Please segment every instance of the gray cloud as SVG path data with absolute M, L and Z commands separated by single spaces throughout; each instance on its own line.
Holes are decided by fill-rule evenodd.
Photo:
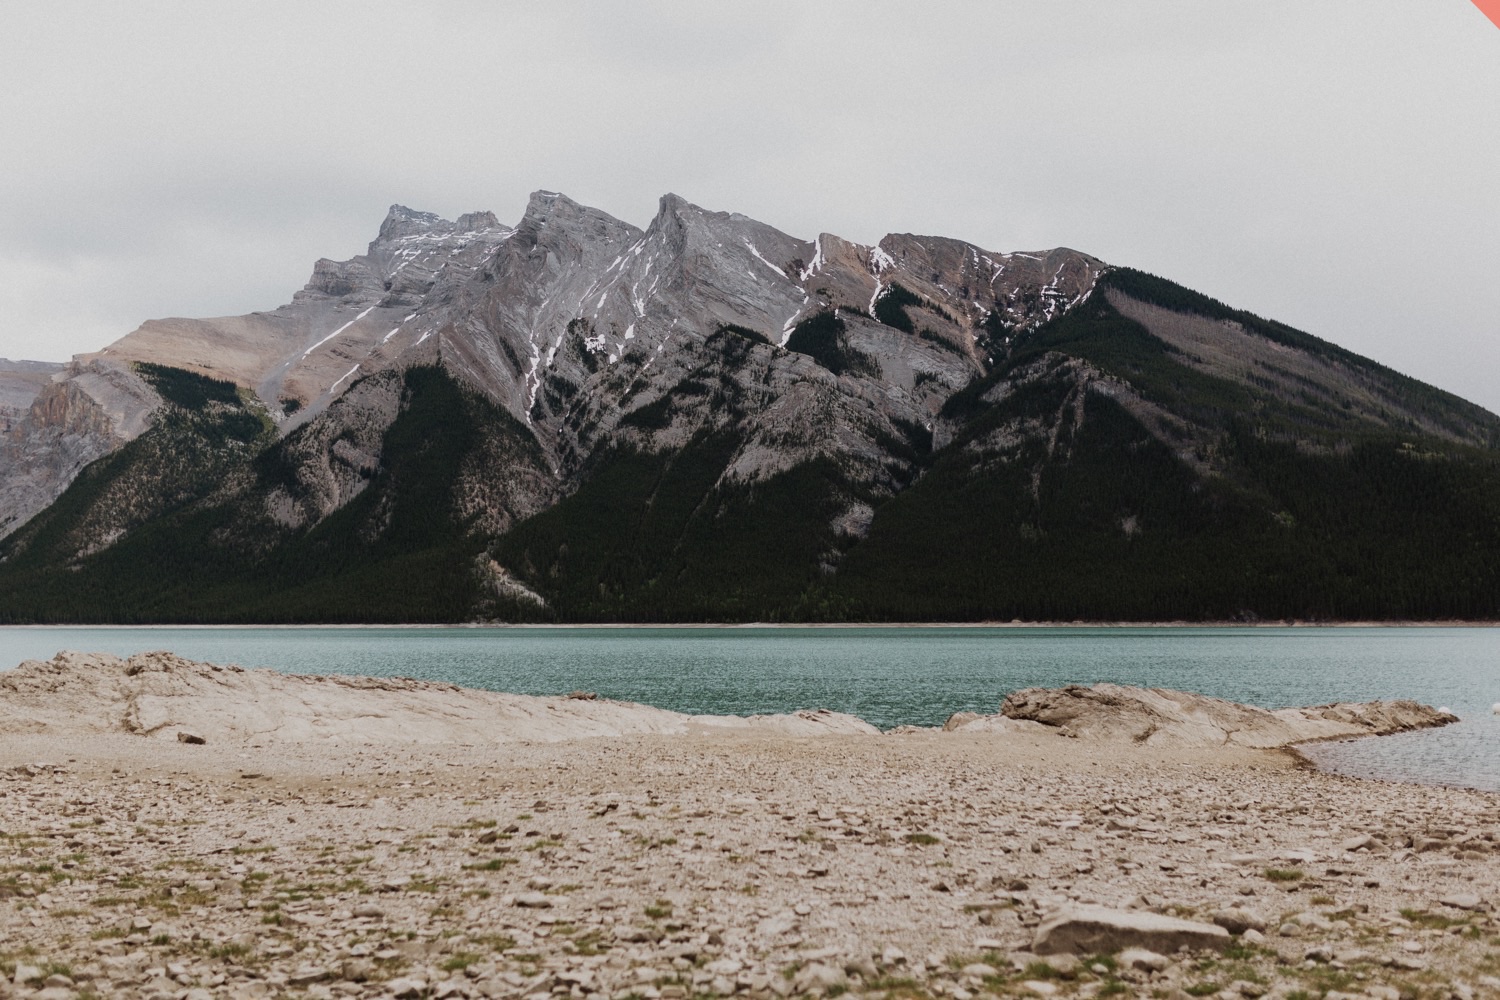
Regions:
M 1289 322 L 1500 410 L 1500 284 L 1490 274 L 1500 256 L 1500 134 L 1491 96 L 1500 91 L 1500 34 L 1467 2 L 1137 0 L 1129 3 L 871 2 L 712 4 L 661 1 L 631 4 L 389 3 L 208 5 L 180 3 L 6 5 L 0 30 L 11 41 L 0 84 L 0 355 L 53 358 L 100 347 L 151 316 L 231 314 L 280 304 L 305 280 L 314 259 L 359 253 L 392 201 L 449 215 L 483 207 L 514 220 L 534 188 L 557 189 L 642 225 L 668 189 L 711 208 L 740 211 L 803 237 L 826 231 L 869 242 L 892 230 L 955 235 L 998 250 L 1069 246 L 1160 273 L 1232 303 Z

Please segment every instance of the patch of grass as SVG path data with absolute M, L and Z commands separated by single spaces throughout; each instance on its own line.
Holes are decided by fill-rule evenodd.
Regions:
M 903 838 L 906 843 L 912 844 L 918 846 L 928 846 L 937 844 L 940 842 L 939 838 L 931 834 L 918 832 L 919 833 L 909 833 Z
M 880 976 L 867 983 L 865 988 L 870 991 L 883 991 L 890 1000 L 928 1000 L 932 995 L 927 989 L 915 980 L 907 977 Z
M 660 838 L 653 838 L 644 834 L 638 835 L 634 838 L 634 843 L 644 849 L 649 850 L 656 849 L 665 846 L 672 846 L 677 844 L 677 839 L 671 836 Z
M 1426 929 L 1438 929 L 1445 930 L 1454 926 L 1467 925 L 1469 920 L 1462 918 L 1454 918 L 1443 915 L 1415 909 L 1406 908 L 1399 910 L 1400 915 L 1415 926 Z
M 516 859 L 508 858 L 496 857 L 483 862 L 464 866 L 466 870 L 479 871 L 498 871 L 503 869 L 509 865 L 517 864 Z
M 469 938 L 471 944 L 488 947 L 495 952 L 502 952 L 516 948 L 516 941 L 511 936 L 490 934 L 488 935 L 474 935 Z
M 646 906 L 643 911 L 646 916 L 652 919 L 663 919 L 671 917 L 673 913 L 673 907 L 670 901 L 662 899 L 658 899 L 655 904 Z
M 604 939 L 602 931 L 598 930 L 591 930 L 572 939 L 577 954 L 587 956 L 602 954 L 609 949 L 609 945 Z
M 1283 883 L 1300 881 L 1305 877 L 1305 873 L 1296 869 L 1282 869 L 1268 868 L 1263 871 L 1263 877 L 1270 881 Z
M 1311 968 L 1296 968 L 1288 970 L 1290 974 L 1299 976 L 1319 994 L 1325 994 L 1330 991 L 1350 991 L 1357 983 L 1353 973 L 1345 969 L 1338 969 L 1325 965 L 1318 965 Z
M 1208 996 L 1219 991 L 1221 987 L 1217 982 L 1205 981 L 1189 985 L 1185 988 L 1185 992 L 1191 996 L 1198 997 Z
M 439 967 L 449 972 L 459 972 L 481 960 L 482 956 L 469 952 L 459 952 L 446 959 Z

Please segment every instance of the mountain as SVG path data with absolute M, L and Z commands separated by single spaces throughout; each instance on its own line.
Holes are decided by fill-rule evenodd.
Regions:
M 1500 602 L 1500 417 L 1326 342 L 1152 276 L 1067 249 L 1007 255 L 946 238 L 893 234 L 867 247 L 824 233 L 811 242 L 668 195 L 644 230 L 550 192 L 537 192 L 513 228 L 480 211 L 450 221 L 395 205 L 363 256 L 319 263 L 289 305 L 239 318 L 156 320 L 66 367 L 0 362 L 0 617 L 7 621 L 889 620 L 1379 618 L 1493 618 Z

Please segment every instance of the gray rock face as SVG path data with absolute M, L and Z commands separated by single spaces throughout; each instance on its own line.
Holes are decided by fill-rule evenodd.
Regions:
M 95 355 L 117 361 L 148 361 L 227 379 L 256 392 L 288 432 L 315 417 L 362 375 L 418 359 L 435 360 L 434 350 L 421 351 L 446 316 L 439 308 L 446 290 L 463 283 L 514 232 L 487 213 L 471 213 L 457 223 L 394 205 L 365 255 L 341 262 L 319 260 L 307 285 L 280 309 L 237 317 L 152 320 Z
M 58 365 L 28 362 L 0 362 L 0 537 L 6 536 L 58 497 L 84 466 L 140 435 L 150 424 L 150 415 L 160 401 L 155 392 L 129 368 L 111 361 L 97 360 Z
M 63 371 L 64 365 L 58 363 L 0 360 L 0 433 L 8 433 L 16 421 L 23 417 L 37 397 L 56 375 Z

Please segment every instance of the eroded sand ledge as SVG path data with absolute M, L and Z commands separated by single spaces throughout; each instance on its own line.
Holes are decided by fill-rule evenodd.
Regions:
M 690 716 L 648 706 L 586 696 L 533 697 L 465 688 L 449 683 L 401 678 L 299 675 L 191 661 L 168 652 L 147 652 L 124 659 L 108 654 L 63 651 L 49 661 L 27 661 L 0 676 L 0 727 L 11 732 L 88 733 L 122 732 L 174 740 L 181 733 L 212 741 L 395 743 L 484 743 L 539 742 L 597 737 L 749 729 L 790 735 L 877 734 L 878 730 L 853 716 L 823 711 L 752 717 Z
M 750 717 L 690 715 L 586 695 L 536 697 L 465 688 L 449 683 L 401 678 L 301 675 L 192 661 L 168 652 L 145 652 L 125 659 L 109 654 L 62 651 L 49 661 L 27 661 L 0 676 L 0 727 L 9 732 L 124 733 L 171 739 L 181 734 L 212 741 L 395 743 L 485 743 L 534 742 L 649 734 L 676 735 L 747 730 L 791 736 L 879 735 L 879 730 L 854 716 L 820 709 Z M 1102 684 L 1018 691 L 1005 699 L 997 716 L 961 713 L 949 719 L 943 730 L 995 733 L 1050 732 L 1077 739 L 1189 748 L 1231 745 L 1267 749 L 1315 740 L 1386 734 L 1443 725 L 1458 718 L 1411 701 L 1338 704 L 1271 711 L 1191 693 Z
M 1000 715 L 950 719 L 949 729 L 886 733 L 833 714 L 714 721 L 597 700 L 521 698 L 422 682 L 292 678 L 150 655 L 125 661 L 72 654 L 0 676 L 0 959 L 15 996 L 51 989 L 45 996 L 189 997 L 290 995 L 656 998 L 841 992 L 885 997 L 1015 995 L 1170 997 L 1215 986 L 1228 998 L 1333 991 L 1388 1000 L 1492 995 L 1500 987 L 1494 902 L 1500 897 L 1500 795 L 1370 782 L 1300 771 L 1265 745 L 1441 724 L 1438 712 L 1404 703 L 1268 713 L 1180 693 L 1106 687 L 1017 692 Z M 1113 969 L 1073 950 L 1115 950 Z M 1119 946 L 1155 942 L 1154 954 L 1120 953 Z M 178 743 L 183 730 L 208 740 L 205 746 Z

